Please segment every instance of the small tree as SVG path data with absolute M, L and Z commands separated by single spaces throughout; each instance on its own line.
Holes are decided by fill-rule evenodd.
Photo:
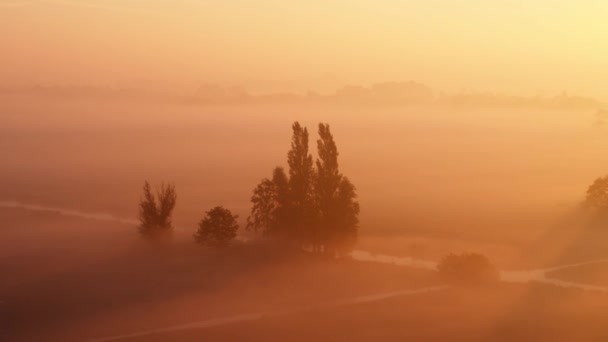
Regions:
M 258 184 L 254 190 L 251 198 L 252 206 L 251 213 L 247 220 L 247 229 L 255 231 L 261 231 L 266 235 L 270 234 L 274 221 L 274 214 L 277 205 L 276 200 L 276 193 L 275 186 L 271 180 L 265 178 Z
M 231 211 L 220 206 L 218 206 L 208 211 L 207 210 L 205 217 L 200 221 L 198 229 L 194 236 L 195 240 L 199 243 L 210 246 L 219 247 L 223 247 L 225 246 L 236 237 L 236 233 L 239 227 L 237 221 L 238 216 L 231 213 Z
M 177 196 L 175 190 L 175 186 L 171 184 L 162 184 L 155 197 L 151 189 L 150 184 L 146 181 L 143 188 L 143 195 L 139 205 L 139 215 L 140 221 L 139 232 L 146 238 L 157 240 L 165 239 L 171 236 L 172 228 L 171 216 L 176 203 Z
M 289 227 L 287 212 L 288 208 L 288 178 L 282 167 L 276 167 L 273 172 L 273 176 L 272 180 L 265 178 L 261 182 L 254 190 L 251 198 L 252 206 L 251 213 L 247 220 L 247 229 L 252 230 L 256 232 L 261 231 L 264 235 L 271 236 L 285 236 Z
M 596 210 L 601 213 L 608 213 L 608 176 L 604 176 L 596 179 L 589 187 L 586 193 L 585 205 Z

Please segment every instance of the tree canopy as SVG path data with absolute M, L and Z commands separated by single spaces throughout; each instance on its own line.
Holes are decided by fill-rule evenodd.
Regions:
M 236 237 L 236 233 L 239 227 L 237 221 L 238 216 L 231 213 L 231 211 L 220 206 L 217 206 L 206 212 L 205 218 L 200 221 L 198 229 L 194 236 L 195 240 L 199 243 L 204 245 L 216 247 L 223 247 L 227 245 Z
M 606 176 L 597 178 L 588 188 L 586 194 L 585 204 L 589 207 L 598 210 L 602 212 L 608 213 L 608 175 Z

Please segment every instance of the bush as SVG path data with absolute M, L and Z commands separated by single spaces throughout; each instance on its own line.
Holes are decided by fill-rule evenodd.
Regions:
M 485 284 L 498 281 L 499 277 L 497 270 L 484 255 L 476 253 L 464 253 L 459 255 L 455 254 L 450 254 L 442 258 L 437 267 L 440 276 L 446 283 L 457 285 L 474 285 Z

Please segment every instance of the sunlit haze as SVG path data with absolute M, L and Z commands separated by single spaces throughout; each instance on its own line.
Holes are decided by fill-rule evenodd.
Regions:
M 563 1 L 505 1 L 449 0 L 412 1 L 380 0 L 376 1 L 300 0 L 289 1 L 261 0 L 257 1 L 79 0 L 1 0 L 0 5 L 0 42 L 3 52 L 0 56 L 0 79 L 3 84 L 61 84 L 116 85 L 151 84 L 191 87 L 203 83 L 216 83 L 246 86 L 253 91 L 280 90 L 332 90 L 345 84 L 368 84 L 381 81 L 414 79 L 446 91 L 476 90 L 529 95 L 547 94 L 565 91 L 608 98 L 608 39 L 608 3 L 600 0 Z
M 514 0 L 220 0 L 0 0 L 0 342 L 290 341 L 569 342 L 608 341 L 608 1 Z

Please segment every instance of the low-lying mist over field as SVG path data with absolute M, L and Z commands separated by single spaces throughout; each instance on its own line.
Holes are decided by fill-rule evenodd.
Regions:
M 2 151 L 12 157 L 4 160 L 0 177 L 4 188 L 3 199 L 69 207 L 132 216 L 143 179 L 173 181 L 179 187 L 181 204 L 176 213 L 177 222 L 194 223 L 202 209 L 216 202 L 232 207 L 244 218 L 249 210 L 249 198 L 254 185 L 276 166 L 286 166 L 284 160 L 289 147 L 291 123 L 297 120 L 314 132 L 317 122 L 329 122 L 338 143 L 341 167 L 355 183 L 361 196 L 363 229 L 401 231 L 438 221 L 449 231 L 449 221 L 458 217 L 471 225 L 493 218 L 497 219 L 491 225 L 521 218 L 533 218 L 574 208 L 582 199 L 587 185 L 602 172 L 605 162 L 599 156 L 608 142 L 604 129 L 593 110 L 570 111 L 461 108 L 431 106 L 361 107 L 344 105 L 324 106 L 273 105 L 251 106 L 200 106 L 150 105 L 119 102 L 63 101 L 3 101 Z M 486 226 L 483 231 L 497 231 L 499 227 Z
M 0 0 L 0 338 L 1 342 L 214 341 L 544 341 L 608 341 L 608 135 L 607 2 L 591 0 L 484 1 L 456 0 L 398 1 L 282 1 Z
M 190 300 L 164 299 L 169 293 L 206 302 L 200 295 L 215 301 L 222 297 L 204 288 L 237 281 L 236 277 L 256 288 L 259 277 L 281 277 L 278 269 L 295 261 L 278 252 L 224 251 L 224 256 L 204 253 L 191 240 L 198 223 L 207 209 L 220 204 L 237 214 L 238 236 L 260 237 L 245 229 L 253 188 L 277 166 L 286 167 L 292 124 L 295 120 L 310 130 L 313 157 L 317 122 L 329 123 L 338 148 L 340 170 L 355 184 L 361 211 L 356 249 L 435 262 L 448 253 L 480 252 L 501 268 L 518 269 L 592 261 L 606 257 L 601 240 L 607 237 L 585 213 L 583 204 L 587 187 L 606 167 L 601 154 L 608 141 L 597 111 L 463 107 L 434 104 L 401 106 L 359 106 L 339 104 L 188 105 L 82 99 L 52 99 L 29 101 L 22 97 L 6 97 L 1 106 L 3 120 L 0 137 L 3 160 L 0 174 L 2 210 L 2 267 L 11 275 L 2 293 L 18 306 L 3 305 L 16 336 L 49 336 L 60 340 L 87 337 L 91 328 L 67 331 L 63 327 L 74 319 L 66 311 L 51 321 L 38 311 L 43 307 L 68 307 L 82 300 L 93 303 L 88 310 L 111 320 L 102 324 L 94 317 L 81 326 L 105 326 L 100 335 L 112 335 L 133 330 L 150 330 L 154 319 L 163 321 L 163 316 L 136 319 L 137 314 L 123 309 L 123 297 L 134 303 L 136 312 L 160 300 L 170 306 L 166 310 L 181 310 Z M 136 223 L 143 180 L 158 184 L 164 181 L 174 183 L 179 198 L 173 217 L 175 246 L 159 256 L 137 236 Z M 391 275 L 392 271 L 377 275 L 378 284 L 365 289 L 345 283 L 335 290 L 364 294 L 400 289 L 399 281 Z M 262 311 L 238 288 L 227 290 L 235 309 L 245 304 L 246 311 Z M 205 317 L 225 316 L 192 309 L 198 314 L 197 319 L 179 318 L 161 324 L 169 327 Z M 323 301 L 315 291 L 286 287 L 288 303 L 298 290 Z M 99 291 L 95 284 L 109 281 L 124 285 Z M 218 260 L 230 267 L 221 276 L 213 271 Z M 140 277 L 121 269 L 139 269 L 152 262 Z M 151 290 L 142 282 L 154 282 L 168 289 Z M 125 315 L 132 324 L 122 327 L 114 320 Z M 244 252 L 257 260 L 239 266 Z M 332 272 L 323 263 L 312 266 L 318 272 Z M 239 272 L 241 267 L 255 268 L 254 274 Z M 373 262 L 358 273 L 379 267 Z M 150 332 L 139 337 L 149 341 L 155 333 Z M 52 287 L 68 287 L 59 295 Z M 291 280 L 296 272 L 283 275 Z M 16 304 L 30 296 L 27 304 Z M 154 280 L 152 272 L 164 279 Z M 49 331 L 35 329 L 39 324 Z M 595 282 L 583 281 L 581 287 Z

